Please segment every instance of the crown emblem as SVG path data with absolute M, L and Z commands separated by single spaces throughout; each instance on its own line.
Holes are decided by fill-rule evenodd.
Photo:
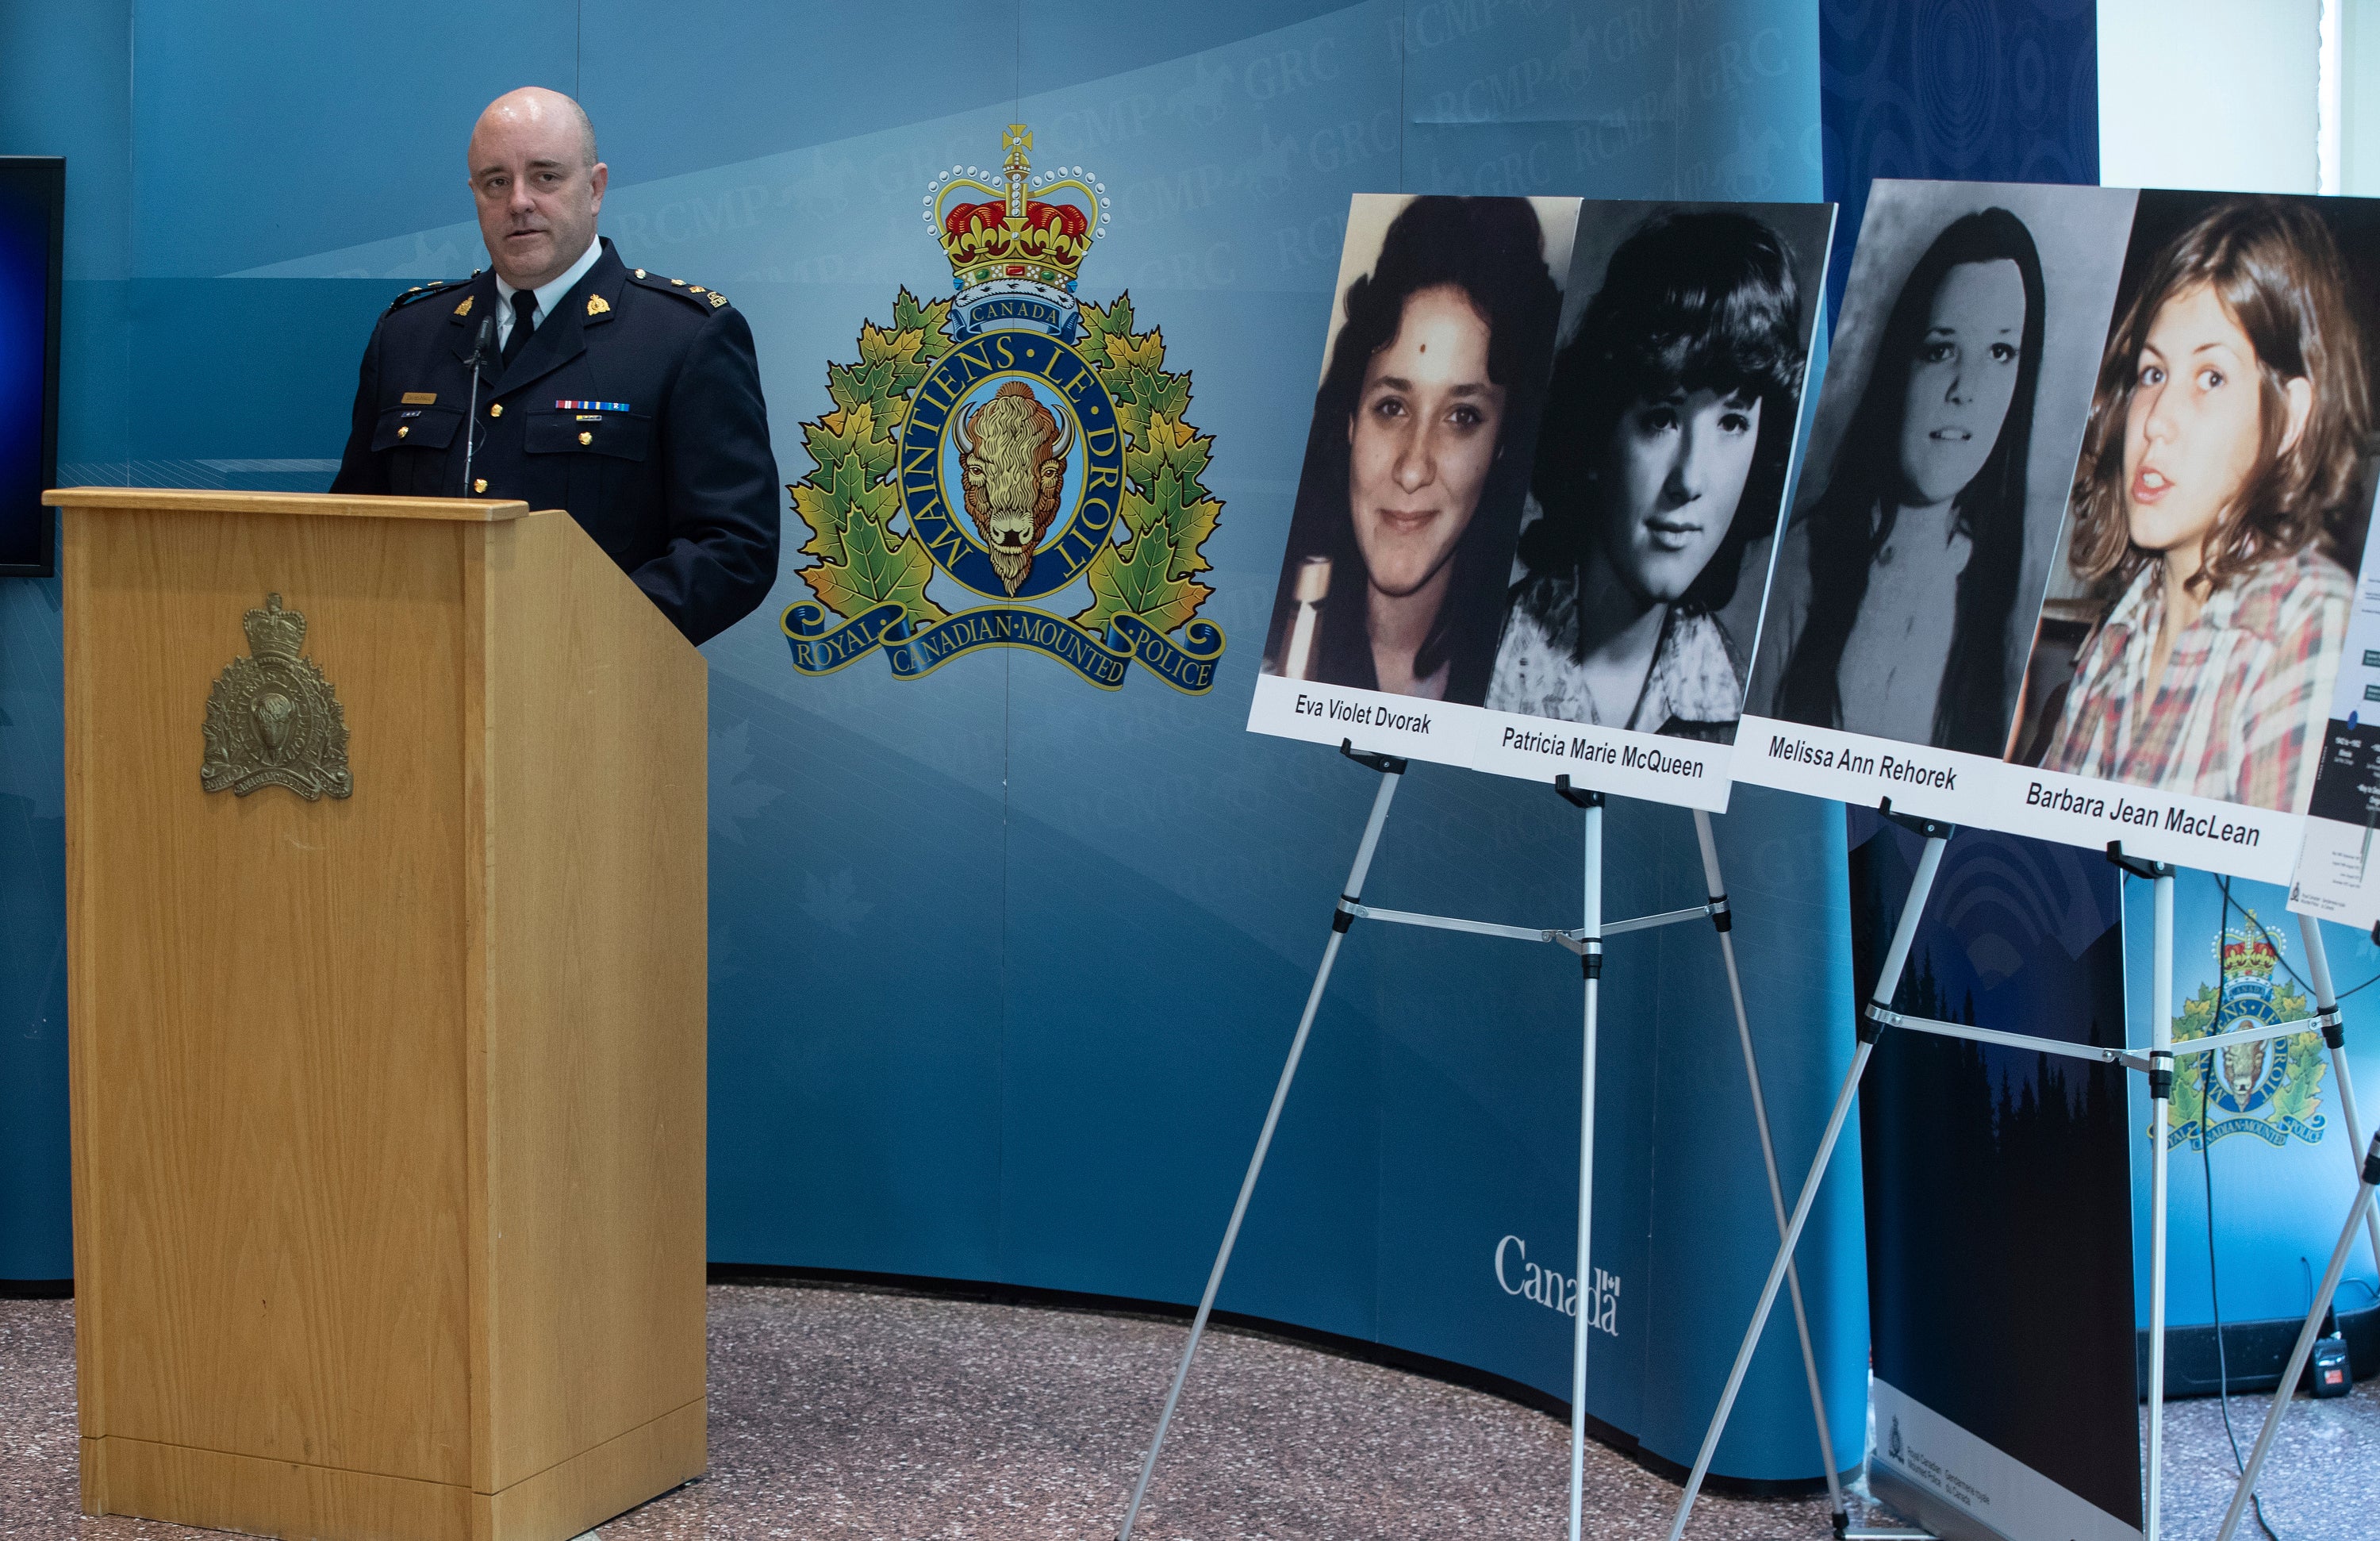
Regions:
M 242 623 L 254 658 L 260 661 L 269 660 L 293 661 L 299 657 L 308 624 L 301 613 L 285 609 L 279 593 L 269 594 L 266 607 L 247 611 Z
M 2270 978 L 2279 959 L 2276 947 L 2263 928 L 2252 926 L 2249 928 L 2224 930 L 2219 946 L 2219 964 L 2222 976 L 2227 979 L 2252 978 Z
M 1087 249 L 1105 229 L 1104 187 L 1076 165 L 1034 176 L 1026 154 L 1033 138 L 1025 125 L 1009 125 L 1002 133 L 1002 186 L 979 181 L 978 168 L 955 166 L 936 178 L 926 197 L 928 219 L 935 227 L 959 289 L 1000 278 L 1027 279 L 1072 289 Z
M 1026 125 L 1014 124 L 1002 130 L 1003 159 L 998 186 L 982 178 L 990 174 L 975 165 L 956 165 L 937 176 L 925 193 L 923 213 L 949 260 L 956 296 L 952 321 L 952 334 L 964 340 L 992 321 L 1025 321 L 1071 341 L 1080 322 L 1072 296 L 1084 258 L 1107 227 L 1105 185 L 1077 165 L 1034 175 L 1027 156 L 1033 136 Z

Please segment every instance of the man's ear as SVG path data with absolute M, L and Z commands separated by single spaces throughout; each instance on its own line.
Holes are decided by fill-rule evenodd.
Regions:
M 605 191 L 608 185 L 608 164 L 599 162 L 590 169 L 589 177 L 591 193 L 590 212 L 600 212 Z

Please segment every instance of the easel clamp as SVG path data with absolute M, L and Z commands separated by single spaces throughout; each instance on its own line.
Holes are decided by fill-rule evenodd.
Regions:
M 2177 868 L 2170 863 L 2155 861 L 2126 855 L 2120 841 L 2109 841 L 2106 848 L 2106 858 L 2131 876 L 2152 880 L 2174 876 Z
M 1572 787 L 1566 772 L 1556 776 L 1553 785 L 1558 794 L 1575 807 L 1582 808 L 1604 807 L 1605 797 L 1601 792 Z
M 1351 739 L 1343 738 L 1339 751 L 1347 758 L 1382 774 L 1402 775 L 1408 770 L 1408 762 L 1405 758 L 1370 751 L 1359 751 L 1353 747 Z
M 1955 826 L 1947 822 L 1894 811 L 1889 797 L 1879 799 L 1878 815 L 1893 823 L 1928 839 L 1946 839 L 1955 832 Z

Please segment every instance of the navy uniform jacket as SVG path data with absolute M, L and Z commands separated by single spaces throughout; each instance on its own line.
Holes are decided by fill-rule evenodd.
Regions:
M 475 417 L 474 495 L 526 501 L 532 509 L 565 508 L 692 642 L 701 643 L 757 608 L 777 575 L 780 496 L 751 334 L 744 318 L 713 291 L 626 268 L 607 238 L 597 261 L 539 323 L 509 369 L 483 370 Z M 464 420 L 471 390 L 469 360 L 480 322 L 500 302 L 492 271 L 462 283 L 434 285 L 401 296 L 380 319 L 363 358 L 350 435 L 333 492 L 451 497 L 464 495 Z

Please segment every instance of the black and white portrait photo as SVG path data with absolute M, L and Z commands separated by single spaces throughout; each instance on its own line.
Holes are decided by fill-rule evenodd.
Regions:
M 1866 211 L 1791 517 L 1779 548 L 1746 714 L 1998 758 L 2005 753 L 2113 302 L 2134 194 L 2095 188 L 1878 180 Z
M 1485 703 L 1493 710 L 1730 744 L 1742 707 L 1772 539 L 1785 494 L 1833 212 L 1822 204 L 1589 203 L 1583 206 L 1560 344 L 1544 406 L 1531 479 L 1531 498 Z

